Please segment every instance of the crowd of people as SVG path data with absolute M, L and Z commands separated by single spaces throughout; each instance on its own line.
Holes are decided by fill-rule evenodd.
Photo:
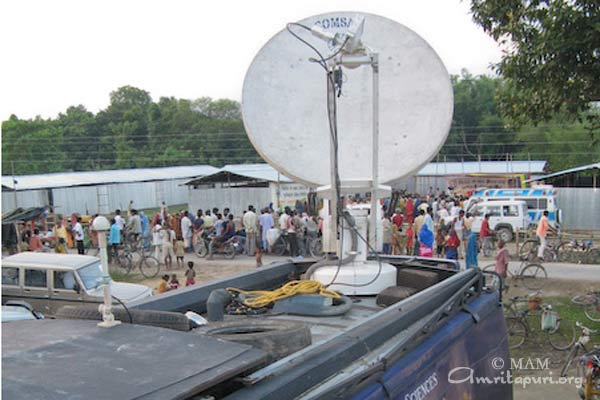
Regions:
M 251 204 L 240 216 L 234 216 L 227 207 L 197 210 L 195 214 L 186 210 L 170 213 L 165 205 L 150 218 L 130 205 L 127 211 L 127 218 L 123 217 L 121 210 L 115 210 L 108 239 L 108 243 L 114 253 L 127 241 L 142 243 L 144 249 L 166 266 L 167 270 L 184 268 L 186 254 L 192 254 L 199 242 L 208 238 L 212 244 L 209 249 L 217 249 L 234 236 L 245 236 L 244 249 L 246 255 L 256 257 L 257 266 L 262 266 L 262 255 L 271 251 L 279 235 L 286 235 L 289 246 L 289 254 L 293 257 L 306 253 L 306 247 L 309 240 L 322 235 L 323 221 L 320 217 L 308 215 L 301 203 L 294 210 L 289 207 L 274 211 L 272 204 L 257 211 Z M 428 195 L 405 193 L 395 199 L 395 205 L 390 198 L 382 201 L 383 253 L 393 255 L 412 255 L 453 259 L 464 259 L 467 268 L 478 266 L 478 254 L 481 247 L 491 240 L 493 232 L 489 224 L 489 214 L 483 217 L 479 235 L 472 231 L 473 216 L 463 209 L 468 197 L 447 192 L 430 190 Z M 81 217 L 73 213 L 68 221 L 64 218 L 57 221 L 51 232 L 41 236 L 38 228 L 25 230 L 23 240 L 31 251 L 48 251 L 45 238 L 53 236 L 56 252 L 66 253 L 68 247 L 75 247 L 80 255 L 84 253 L 84 239 L 87 233 L 93 248 L 98 246 L 97 232 L 91 229 L 95 215 L 90 219 L 88 232 L 84 232 Z M 499 271 L 504 274 L 508 260 L 505 244 L 499 241 L 498 248 Z M 180 287 L 176 276 L 166 274 L 162 280 L 167 283 L 160 289 L 165 291 Z M 186 286 L 194 283 L 193 262 L 189 261 L 186 273 Z M 538 235 L 543 240 L 547 231 L 553 229 L 543 222 L 538 229 Z M 362 199 L 350 197 L 345 200 L 347 206 L 351 207 Z

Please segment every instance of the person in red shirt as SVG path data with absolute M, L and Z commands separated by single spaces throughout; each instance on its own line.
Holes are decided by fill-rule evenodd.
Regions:
M 480 238 L 482 242 L 482 247 L 485 248 L 488 246 L 487 248 L 491 248 L 491 243 L 488 243 L 491 241 L 491 237 L 493 232 L 490 227 L 489 222 L 489 220 L 490 214 L 486 214 L 482 223 L 480 231 Z
M 404 219 L 400 209 L 396 209 L 396 211 L 392 218 L 392 222 L 400 231 L 402 230 L 402 226 Z
M 414 221 L 414 205 L 411 197 L 409 196 L 407 201 L 406 204 L 405 213 L 406 217 L 405 218 L 407 222 L 412 224 Z
M 409 223 L 407 231 L 407 235 L 406 252 L 407 255 L 413 255 L 414 245 L 414 232 L 412 223 Z
M 44 248 L 39 235 L 39 230 L 35 227 L 34 232 L 29 241 L 29 250 L 32 251 L 36 251 L 38 252 L 43 250 Z

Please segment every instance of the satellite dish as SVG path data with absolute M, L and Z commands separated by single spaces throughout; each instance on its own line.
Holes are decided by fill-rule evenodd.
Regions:
M 316 29 L 321 37 L 350 32 L 355 33 L 346 44 L 357 47 L 357 39 L 379 56 L 379 121 L 378 182 L 387 183 L 416 172 L 436 155 L 446 139 L 451 123 L 453 108 L 453 92 L 448 73 L 439 57 L 424 39 L 408 28 L 392 20 L 372 14 L 345 12 L 334 12 L 306 18 L 299 23 Z M 267 42 L 255 57 L 246 74 L 242 96 L 242 112 L 246 131 L 255 148 L 267 162 L 284 175 L 311 186 L 323 186 L 331 183 L 330 139 L 325 71 L 316 63 L 309 60 L 318 56 L 313 50 L 284 29 Z M 337 100 L 339 172 L 341 182 L 373 182 L 373 148 L 372 144 L 373 116 L 373 88 L 371 68 L 343 68 L 341 96 Z M 302 29 L 295 27 L 295 32 L 327 57 L 336 51 L 325 41 Z

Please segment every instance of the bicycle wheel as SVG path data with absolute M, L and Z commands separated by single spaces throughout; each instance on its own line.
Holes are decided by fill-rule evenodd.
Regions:
M 588 264 L 600 264 L 600 249 L 596 248 L 590 248 L 586 253 L 584 259 L 585 257 L 585 262 Z
M 209 250 L 207 242 L 203 239 L 199 239 L 198 243 L 195 246 L 195 252 L 199 257 L 203 258 L 207 256 L 209 252 Z
M 143 276 L 147 278 L 153 278 L 159 274 L 160 268 L 160 263 L 155 257 L 151 256 L 145 256 L 141 259 L 140 264 L 140 270 Z
M 527 336 L 527 328 L 525 324 L 520 319 L 512 317 L 508 317 L 506 320 L 509 349 L 515 349 L 521 346 L 524 342 Z
M 120 253 L 117 258 L 116 263 L 117 265 L 124 274 L 127 275 L 131 272 L 133 263 L 132 261 L 132 257 L 131 253 Z
M 284 255 L 287 249 L 287 239 L 284 239 L 281 235 L 277 240 L 273 246 L 273 251 L 276 255 L 280 256 Z
M 551 331 L 546 331 L 547 340 L 554 349 L 561 351 L 569 349 L 573 345 L 575 341 L 576 333 L 574 324 L 569 320 L 560 318 L 557 322 L 557 328 Z
M 489 257 L 492 255 L 494 248 L 494 246 L 492 241 L 491 239 L 489 240 L 484 241 L 483 246 L 483 254 L 485 257 Z
M 311 256 L 315 258 L 320 258 L 324 255 L 323 254 L 322 242 L 320 238 L 313 238 L 309 243 L 309 251 Z
M 571 365 L 577 354 L 579 347 L 580 346 L 576 345 L 571 348 L 571 349 L 566 359 L 562 369 L 561 368 L 560 376 L 565 378 L 567 374 Z
M 561 242 L 556 248 L 557 260 L 560 262 L 570 262 L 572 258 L 573 248 L 573 247 L 570 242 Z
M 519 279 L 523 280 L 523 284 L 527 289 L 534 290 L 541 290 L 546 283 L 547 273 L 545 269 L 542 265 L 536 264 L 529 264 L 523 268 L 519 275 Z
M 537 241 L 531 239 L 524 242 L 519 249 L 519 259 L 523 261 L 527 260 L 532 261 L 536 257 L 538 245 Z
M 232 259 L 234 258 L 236 254 L 236 250 L 232 243 L 229 243 L 225 244 L 223 249 L 224 257 L 227 259 Z
M 571 298 L 571 302 L 574 304 L 581 305 L 586 305 L 590 302 L 589 297 L 591 295 L 587 294 L 584 294 L 586 295 L 577 295 Z
M 594 301 L 589 303 L 585 305 L 584 310 L 586 317 L 595 322 L 600 322 L 600 301 L 598 297 L 596 297 Z

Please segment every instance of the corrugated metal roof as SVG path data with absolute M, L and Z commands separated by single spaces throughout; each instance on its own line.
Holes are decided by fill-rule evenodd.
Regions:
M 15 176 L 17 190 L 29 190 L 53 188 L 119 183 L 128 183 L 165 180 L 183 179 L 208 175 L 218 171 L 217 168 L 207 165 L 198 165 L 196 166 L 183 166 L 159 168 L 149 168 L 91 171 L 54 173 L 50 174 L 28 175 L 23 175 Z M 11 189 L 15 187 L 12 176 L 2 176 L 2 185 Z
M 450 175 L 473 174 L 495 174 L 518 173 L 545 173 L 544 169 L 546 165 L 546 161 L 484 161 L 476 162 L 454 162 L 430 163 L 420 170 L 417 175 L 422 176 L 439 176 Z
M 28 190 L 103 184 L 140 182 L 192 178 L 185 184 L 192 184 L 201 178 L 225 172 L 256 180 L 287 183 L 294 182 L 268 164 L 232 164 L 219 169 L 208 165 L 131 169 L 55 173 L 49 174 L 15 176 L 17 190 Z M 539 174 L 544 173 L 545 161 L 483 161 L 481 162 L 460 162 L 430 163 L 418 172 L 418 176 L 439 176 L 481 173 L 486 174 L 521 173 L 532 173 Z M 10 189 L 15 188 L 12 176 L 2 176 L 2 186 Z
M 593 169 L 600 169 L 600 161 L 599 163 L 595 163 L 578 167 L 573 168 L 556 172 L 548 175 L 540 176 L 524 181 L 526 183 L 533 181 L 542 180 L 558 176 L 586 170 Z
M 202 177 L 198 177 L 190 180 L 184 183 L 188 185 L 200 184 L 204 181 L 205 182 L 211 181 L 211 179 L 219 175 L 223 175 L 223 181 L 227 180 L 225 173 L 227 173 L 254 180 L 263 181 L 287 183 L 293 182 L 291 179 L 281 174 L 269 164 L 236 164 L 232 165 L 227 165 L 213 173 Z

